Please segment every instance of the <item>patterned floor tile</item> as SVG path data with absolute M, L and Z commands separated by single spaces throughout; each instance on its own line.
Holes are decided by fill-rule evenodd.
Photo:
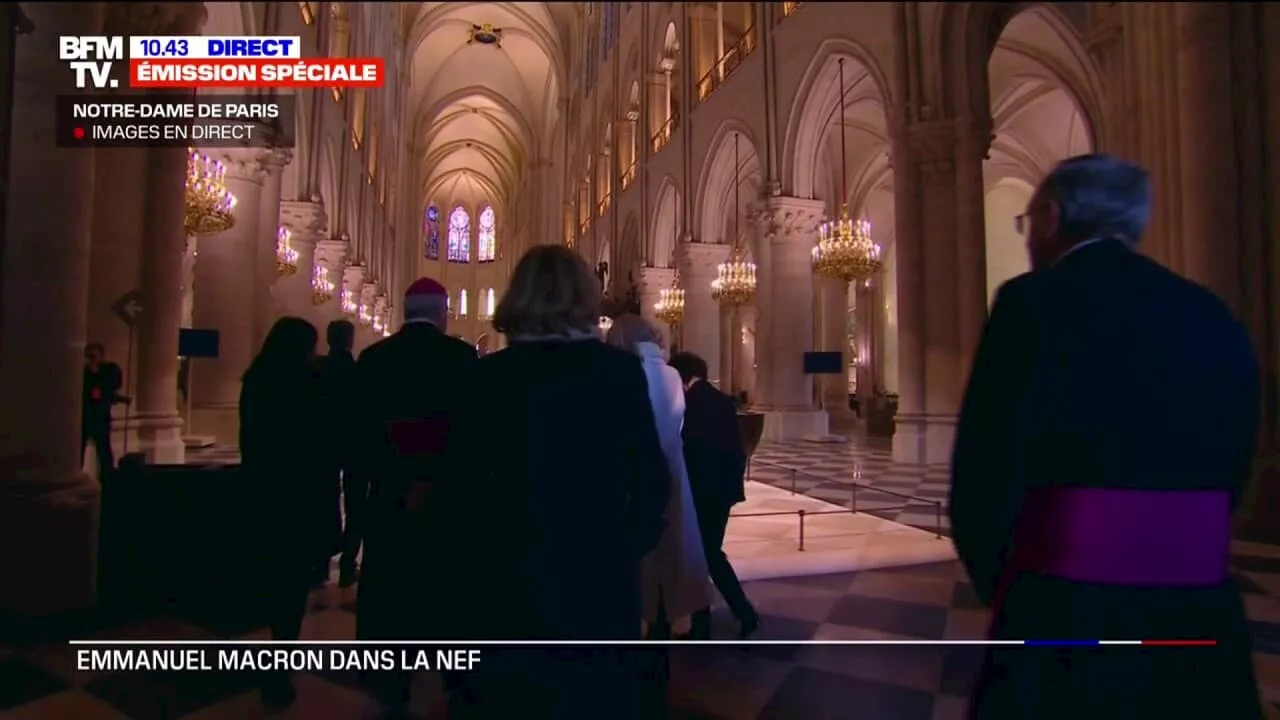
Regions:
M 795 667 L 785 678 L 769 703 L 758 716 L 760 720 L 853 720 L 857 718 L 892 718 L 896 720 L 931 720 L 934 700 L 932 693 L 887 685 L 805 667 Z
M 128 716 L 89 694 L 79 690 L 68 690 L 53 694 L 1 713 L 5 720 L 131 720 Z
M 901 601 L 945 608 L 950 606 L 954 596 L 956 582 L 939 578 L 917 577 L 907 577 L 876 571 L 863 571 L 857 575 L 849 587 L 849 594 L 895 601 Z
M 941 638 L 947 623 L 946 609 L 912 603 L 851 595 L 846 595 L 836 604 L 828 618 L 829 623 L 860 627 L 919 638 Z
M 54 674 L 29 663 L 16 656 L 0 662 L 0 676 L 3 680 L 0 684 L 0 711 L 16 708 L 36 700 L 70 689 L 70 684 Z
M 255 689 L 259 680 L 253 674 L 213 672 L 191 673 L 138 673 L 117 674 L 93 680 L 85 685 L 83 689 L 134 720 L 173 720 L 220 703 Z

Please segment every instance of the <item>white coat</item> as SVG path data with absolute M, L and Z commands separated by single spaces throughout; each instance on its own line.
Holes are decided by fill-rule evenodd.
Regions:
M 681 434 L 685 411 L 683 387 L 679 374 L 667 364 L 660 347 L 652 343 L 639 343 L 638 348 L 648 383 L 649 396 L 656 422 L 658 434 L 668 465 L 672 483 L 665 515 L 666 525 L 659 543 L 644 559 L 642 564 L 643 620 L 646 625 L 654 622 L 662 612 L 676 633 L 687 632 L 692 613 L 710 606 L 712 596 L 709 575 L 684 458 Z

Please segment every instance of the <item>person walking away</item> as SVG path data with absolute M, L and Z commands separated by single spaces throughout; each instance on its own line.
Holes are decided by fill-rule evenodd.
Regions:
M 457 541 L 439 528 L 441 520 L 434 515 L 430 494 L 438 478 L 451 417 L 460 402 L 470 400 L 468 378 L 477 359 L 472 345 L 447 335 L 448 293 L 444 285 L 424 277 L 407 288 L 403 305 L 404 325 L 395 333 L 362 351 L 355 368 L 357 448 L 352 471 L 370 480 L 364 542 L 364 553 L 357 605 L 357 634 L 360 639 L 396 639 L 437 636 L 451 619 L 432 609 L 434 599 L 452 589 L 427 585 L 438 580 L 448 553 L 443 546 Z M 378 673 L 367 676 L 386 704 L 401 707 L 408 702 L 409 677 L 398 673 Z
M 678 372 L 667 364 L 660 345 L 660 334 L 639 315 L 626 314 L 616 317 L 606 335 L 606 343 L 629 351 L 640 357 L 647 382 L 649 397 L 671 481 L 665 514 L 665 526 L 657 546 L 645 556 L 642 566 L 642 617 L 647 631 L 655 631 L 661 623 L 668 623 L 670 632 L 677 635 L 690 634 L 694 615 L 710 605 L 711 599 L 708 567 L 685 461 L 681 435 L 685 411 L 683 384 Z
M 1212 292 L 1173 273 L 1136 251 L 1150 214 L 1151 184 L 1144 169 L 1106 155 L 1086 155 L 1065 160 L 1047 176 L 1016 223 L 1026 237 L 1032 270 L 1000 287 L 975 359 L 960 413 L 953 458 L 950 511 L 954 542 L 979 598 L 992 607 L 991 639 L 1043 639 L 1091 642 L 1099 639 L 1216 640 L 1214 647 L 1118 649 L 1108 647 L 990 648 L 971 702 L 974 720 L 1054 719 L 1137 720 L 1171 717 L 1261 718 L 1250 640 L 1238 587 L 1228 574 L 1230 516 L 1249 476 L 1259 423 L 1259 370 L 1246 331 Z M 1102 399 L 1123 398 L 1124 411 L 1111 413 Z
M 255 487 L 260 488 L 262 503 L 259 523 L 262 534 L 263 577 L 266 582 L 268 620 L 273 640 L 298 640 L 316 565 L 334 543 L 326 503 L 333 498 L 323 476 L 324 464 L 317 454 L 308 450 L 326 426 L 320 411 L 322 402 L 321 387 L 313 369 L 317 332 L 309 322 L 295 317 L 283 317 L 275 323 L 243 378 L 239 405 L 241 466 Z M 263 702 L 271 708 L 291 704 L 295 696 L 290 676 L 275 672 L 266 678 L 262 688 Z
M 352 354 L 355 335 L 355 326 L 347 320 L 337 320 L 329 323 L 326 329 L 327 354 L 318 359 L 317 365 L 325 394 L 324 414 L 334 430 L 322 451 L 328 453 L 329 469 L 327 477 L 333 477 L 335 521 L 340 527 L 339 585 L 344 588 L 353 585 L 357 578 L 357 559 L 362 541 L 363 523 L 368 491 L 368 478 L 353 470 L 349 456 L 351 449 L 346 431 L 354 409 L 355 360 Z M 324 569 L 324 580 L 328 578 L 328 566 Z M 341 507 L 339 511 L 339 492 Z
M 123 382 L 123 374 L 118 364 L 106 360 L 104 347 L 101 343 L 91 342 L 86 345 L 83 378 L 82 409 L 82 454 L 92 445 L 97 466 L 99 483 L 105 481 L 115 467 L 114 452 L 111 439 L 112 408 L 118 404 L 130 404 L 131 398 L 121 393 Z
M 659 542 L 671 483 L 641 363 L 635 354 L 604 344 L 598 336 L 601 288 L 579 254 L 560 245 L 537 245 L 520 258 L 494 317 L 494 328 L 506 335 L 508 346 L 478 360 L 470 398 L 449 439 L 448 506 L 472 539 L 448 547 L 458 557 L 448 584 L 456 606 L 454 634 L 477 639 L 634 640 L 641 638 L 641 559 Z M 494 652 L 477 671 L 451 677 L 449 717 L 454 720 L 522 718 L 638 718 L 644 656 L 615 646 L 568 651 Z
M 684 454 L 711 578 L 740 626 L 739 637 L 746 638 L 760 628 L 759 616 L 747 597 L 723 548 L 724 539 L 732 507 L 745 500 L 745 479 L 747 456 L 733 399 L 707 382 L 708 367 L 704 359 L 692 353 L 677 353 L 669 362 L 684 382 L 686 411 L 683 430 Z M 711 638 L 709 606 L 694 617 L 694 636 L 701 639 Z

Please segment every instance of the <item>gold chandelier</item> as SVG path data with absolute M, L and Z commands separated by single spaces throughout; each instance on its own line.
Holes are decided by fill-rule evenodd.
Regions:
M 376 298 L 374 305 L 374 310 L 371 314 L 370 326 L 375 334 L 384 335 L 386 327 L 384 311 L 379 311 L 378 306 L 386 302 L 380 298 Z
M 383 311 L 382 320 L 382 337 L 390 337 L 392 333 L 390 326 L 390 319 L 392 315 L 392 309 L 390 305 L 387 305 Z
M 734 218 L 733 251 L 728 261 L 719 265 L 717 278 L 711 282 L 712 295 L 715 300 L 736 307 L 750 302 L 754 297 L 757 285 L 756 264 L 744 260 L 739 241 L 740 198 L 739 193 L 739 134 L 734 134 Z
M 234 208 L 237 200 L 225 185 L 225 165 L 189 147 L 185 195 L 184 231 L 188 237 L 213 235 L 230 229 L 235 223 Z
M 370 326 L 374 323 L 374 316 L 372 309 L 368 303 L 362 301 L 358 306 L 357 317 L 358 321 L 363 325 Z
M 336 285 L 329 278 L 329 272 L 327 268 L 318 264 L 314 266 L 311 283 L 312 291 L 311 299 L 314 306 L 320 306 L 332 299 Z
M 278 228 L 276 250 L 276 270 L 279 277 L 291 276 L 297 272 L 298 252 L 291 246 L 291 232 L 286 228 L 282 226 Z
M 655 314 L 658 319 L 670 326 L 676 326 L 682 323 L 685 306 L 685 291 L 680 287 L 678 270 L 676 270 L 671 288 L 665 288 L 660 291 L 659 300 L 654 306 Z
M 881 247 L 872 240 L 870 223 L 864 219 L 851 220 L 847 203 L 842 202 L 839 218 L 826 220 L 819 228 L 819 241 L 812 251 L 813 270 L 821 276 L 846 281 L 869 279 L 881 270 L 883 263 Z M 847 158 L 845 144 L 845 104 L 844 57 L 838 60 L 840 88 L 841 165 L 841 198 L 847 197 Z
M 847 206 L 842 206 L 840 218 L 823 222 L 819 229 L 819 244 L 813 248 L 812 254 L 814 271 L 824 277 L 848 281 L 869 279 L 879 272 L 883 266 L 882 249 L 872 240 L 870 223 L 866 219 L 850 220 Z
M 345 315 L 354 316 L 358 313 L 359 306 L 355 299 L 353 291 L 347 288 L 343 288 L 340 293 L 340 298 L 341 310 Z

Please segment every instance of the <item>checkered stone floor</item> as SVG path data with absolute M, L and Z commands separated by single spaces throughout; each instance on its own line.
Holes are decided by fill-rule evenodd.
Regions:
M 845 507 L 910 526 L 948 534 L 949 528 L 946 506 L 950 477 L 947 466 L 915 466 L 895 463 L 892 459 L 890 447 L 885 440 L 852 436 L 847 443 L 826 443 L 798 442 L 761 444 L 752 457 L 750 479 L 815 497 Z
M 961 720 L 980 654 L 974 647 L 842 648 L 763 646 L 749 649 L 683 649 L 673 652 L 669 718 L 687 720 L 826 719 L 847 720 Z M 746 589 L 763 616 L 762 639 L 961 639 L 982 637 L 988 615 L 977 603 L 956 562 L 909 567 L 751 582 Z M 31 647 L 0 647 L 0 720 L 240 720 L 265 716 L 250 676 L 143 673 L 112 675 L 76 674 L 70 649 L 61 643 Z M 1280 548 L 1240 543 L 1233 558 L 1252 624 L 1260 689 L 1273 711 L 1280 698 Z M 380 705 L 361 691 L 350 675 L 298 676 L 298 702 L 282 717 L 328 720 L 373 720 L 385 715 Z M 129 626 L 104 628 L 93 637 L 191 639 L 265 637 L 263 629 L 196 619 L 158 618 Z M 331 585 L 315 592 L 303 632 L 306 639 L 347 639 L 354 634 L 354 592 Z M 427 681 L 416 688 L 414 708 L 417 717 L 435 717 Z M 726 637 L 734 629 L 720 612 L 717 633 Z

